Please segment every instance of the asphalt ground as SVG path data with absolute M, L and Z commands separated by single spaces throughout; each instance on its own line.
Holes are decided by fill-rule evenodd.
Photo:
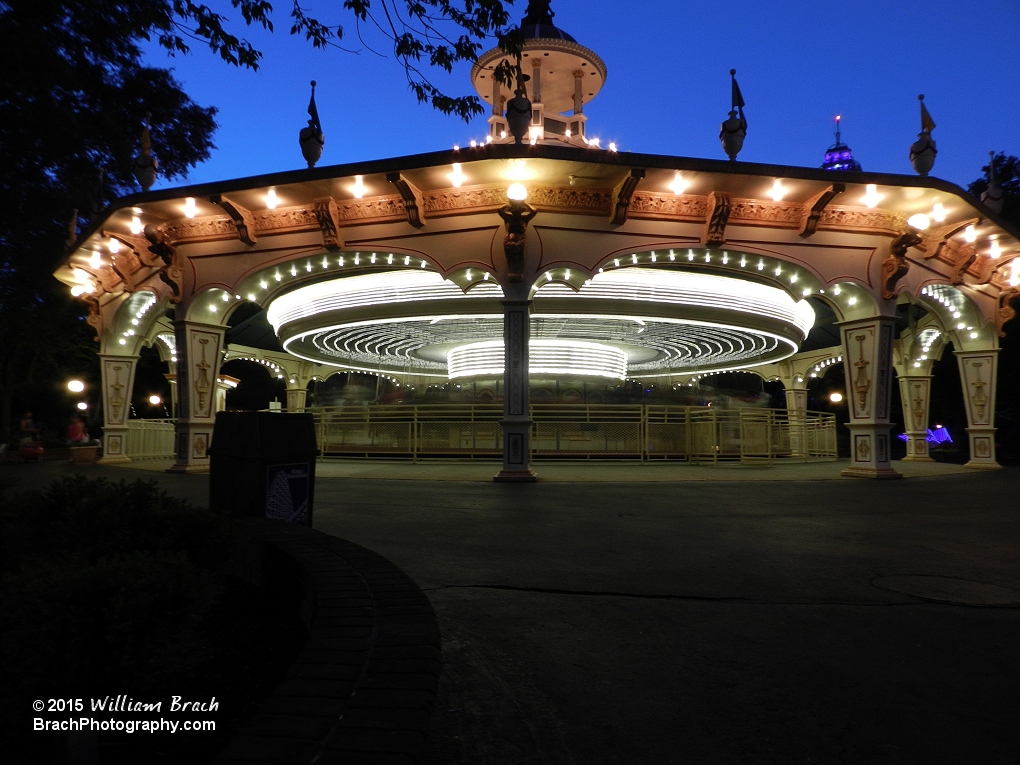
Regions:
M 718 479 L 629 482 L 583 480 L 513 484 L 405 479 L 335 477 L 325 468 L 317 481 L 315 527 L 381 553 L 412 577 L 433 602 L 443 633 L 444 669 L 430 736 L 429 763 L 1020 763 L 1020 544 L 1020 470 L 918 474 L 901 481 L 836 480 L 839 465 L 826 478 L 757 479 L 741 470 L 718 470 Z M 203 502 L 209 478 L 140 472 L 135 468 L 87 466 L 83 470 L 112 477 L 155 478 L 170 492 Z M 70 465 L 4 465 L 6 475 L 32 486 Z

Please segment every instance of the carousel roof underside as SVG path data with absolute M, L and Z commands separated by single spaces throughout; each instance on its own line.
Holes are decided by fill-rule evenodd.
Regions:
M 796 300 L 779 288 L 739 278 L 661 268 L 628 268 L 598 274 L 575 290 L 564 283 L 548 283 L 535 290 L 532 335 L 535 346 L 550 354 L 546 371 L 622 378 L 724 370 L 777 361 L 796 352 L 812 328 L 815 313 L 805 300 Z M 441 377 L 466 376 L 496 372 L 503 362 L 452 365 L 453 355 L 481 343 L 500 345 L 503 332 L 502 290 L 484 274 L 466 291 L 435 273 L 409 269 L 323 280 L 283 294 L 271 301 L 266 314 L 287 351 L 308 360 L 346 368 Z M 587 364 L 576 356 L 578 348 L 596 345 L 617 360 Z

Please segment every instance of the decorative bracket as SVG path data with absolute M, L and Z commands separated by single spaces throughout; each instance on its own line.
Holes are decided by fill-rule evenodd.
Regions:
M 964 276 L 969 268 L 975 261 L 977 257 L 977 251 L 974 245 L 970 243 L 963 243 L 952 248 L 958 259 L 954 265 L 953 270 L 950 276 L 950 283 L 954 285 L 958 285 L 962 283 Z
M 424 227 L 423 206 L 423 198 L 421 192 L 398 172 L 392 172 L 386 174 L 386 179 L 396 187 L 405 205 L 408 223 L 417 228 Z
M 968 226 L 978 224 L 981 219 L 973 218 L 961 222 L 947 225 L 932 229 L 922 234 L 922 242 L 918 247 L 923 253 L 926 260 L 938 257 L 949 238 Z
M 802 211 L 800 225 L 801 230 L 800 237 L 805 238 L 814 234 L 816 230 L 823 211 L 834 198 L 845 191 L 845 185 L 841 183 L 834 183 L 805 202 Z
M 895 287 L 898 282 L 909 270 L 910 265 L 906 258 L 906 253 L 908 249 L 921 243 L 922 239 L 915 231 L 907 231 L 894 239 L 890 245 L 890 254 L 883 263 L 882 270 L 882 296 L 886 299 L 891 299 L 896 297 Z
M 1004 337 L 1005 334 L 1002 328 L 1004 324 L 1016 316 L 1016 310 L 1012 307 L 1011 303 L 1018 298 L 1020 298 L 1020 288 L 1016 287 L 1008 287 L 1000 292 L 998 300 L 998 305 L 995 318 L 996 328 L 999 337 Z
M 626 222 L 632 196 L 640 180 L 645 177 L 646 171 L 642 168 L 633 168 L 630 172 L 616 187 L 613 192 L 612 203 L 612 213 L 610 221 L 613 225 L 620 225 Z
M 140 251 L 146 247 L 143 240 L 102 230 L 100 233 L 102 237 L 115 240 L 127 249 L 112 255 L 112 268 L 124 283 L 126 292 L 134 292 L 136 288 L 134 276 L 144 265 L 156 265 L 143 261 Z
M 250 246 L 254 246 L 257 240 L 255 230 L 254 219 L 250 211 L 238 204 L 227 199 L 218 193 L 209 197 L 211 202 L 221 207 L 230 217 L 235 227 L 240 241 Z
M 171 288 L 170 303 L 179 304 L 182 300 L 182 293 L 183 271 L 178 261 L 177 251 L 163 229 L 152 224 L 148 224 L 143 232 L 150 245 L 148 249 L 162 261 L 159 272 L 159 278 Z
M 314 213 L 322 235 L 323 247 L 329 251 L 334 252 L 338 251 L 344 247 L 344 242 L 340 232 L 339 215 L 339 209 L 336 201 L 332 196 L 316 201 L 314 208 Z
M 713 191 L 707 199 L 711 212 L 706 224 L 705 242 L 707 247 L 720 246 L 725 242 L 725 231 L 731 210 L 731 197 L 727 194 Z

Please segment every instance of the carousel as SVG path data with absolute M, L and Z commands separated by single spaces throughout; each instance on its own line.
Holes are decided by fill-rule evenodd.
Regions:
M 88 305 L 101 356 L 106 463 L 143 457 L 129 404 L 140 351 L 156 347 L 176 385 L 175 419 L 162 425 L 178 472 L 205 472 L 216 412 L 227 404 L 223 393 L 238 382 L 221 368 L 236 359 L 255 360 L 286 385 L 286 410 L 305 411 L 310 388 L 338 374 L 372 376 L 398 397 L 314 410 L 324 452 L 503 457 L 500 480 L 534 480 L 533 456 L 718 458 L 735 444 L 739 457 L 835 458 L 835 421 L 808 409 L 808 382 L 836 363 L 844 368 L 851 476 L 898 477 L 891 455 L 893 388 L 901 397 L 908 460 L 929 460 L 932 366 L 950 346 L 958 362 L 972 469 L 996 469 L 994 421 L 998 343 L 1020 290 L 1019 236 L 996 215 L 1002 204 L 994 178 L 981 202 L 954 185 L 928 176 L 935 159 L 934 124 L 921 101 L 921 132 L 910 150 L 917 177 L 864 172 L 839 137 L 819 169 L 738 162 L 746 125 L 740 91 L 733 78 L 733 108 L 720 130 L 727 161 L 619 152 L 592 139 L 584 108 L 606 83 L 604 61 L 554 25 L 547 3 L 531 2 L 523 22 L 522 75 L 512 93 L 493 74 L 506 57 L 498 48 L 481 56 L 471 71 L 472 84 L 492 108 L 485 141 L 435 153 L 316 168 L 323 142 L 313 102 L 301 140 L 307 169 L 176 189 L 148 191 L 120 200 L 84 231 L 55 275 Z M 740 370 L 783 383 L 785 410 L 710 411 L 710 406 L 611 404 L 609 392 L 624 383 L 680 393 L 712 376 Z M 468 403 L 429 404 L 428 391 L 453 387 L 473 394 Z M 139 158 L 139 179 L 147 190 L 154 180 L 147 147 Z

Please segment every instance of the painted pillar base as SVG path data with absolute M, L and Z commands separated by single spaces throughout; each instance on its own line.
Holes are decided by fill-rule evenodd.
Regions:
M 963 466 L 970 469 L 989 470 L 997 470 L 1001 468 L 995 457 L 994 438 L 996 428 L 967 428 L 971 458 L 971 460 Z
M 132 461 L 127 453 L 128 427 L 105 425 L 103 435 L 103 456 L 98 460 L 98 464 L 124 464 Z
M 307 389 L 288 389 L 286 392 L 286 411 L 291 412 L 304 412 L 306 407 Z
M 537 481 L 537 475 L 531 470 L 530 461 L 530 440 L 531 420 L 502 420 L 503 436 L 503 468 L 492 480 L 503 482 L 532 482 Z
M 96 464 L 107 465 L 123 464 L 132 462 L 131 458 L 121 455 L 123 456 L 109 457 L 103 456 L 96 461 Z
M 934 462 L 929 453 L 929 448 L 927 438 L 927 432 L 913 432 L 907 431 L 908 439 L 906 445 L 906 454 L 901 461 L 912 462 Z
M 891 468 L 886 469 L 855 467 L 851 467 L 842 471 L 841 475 L 845 477 L 876 479 L 898 479 L 903 478 L 903 474 Z
M 889 459 L 889 424 L 852 423 L 847 425 L 851 433 L 851 465 L 841 473 L 843 476 L 869 478 L 902 478 L 902 474 L 892 468 Z
M 207 451 L 212 439 L 213 425 L 206 420 L 198 423 L 179 420 L 176 425 L 175 442 L 175 463 L 165 472 L 176 473 L 209 473 L 210 460 Z

